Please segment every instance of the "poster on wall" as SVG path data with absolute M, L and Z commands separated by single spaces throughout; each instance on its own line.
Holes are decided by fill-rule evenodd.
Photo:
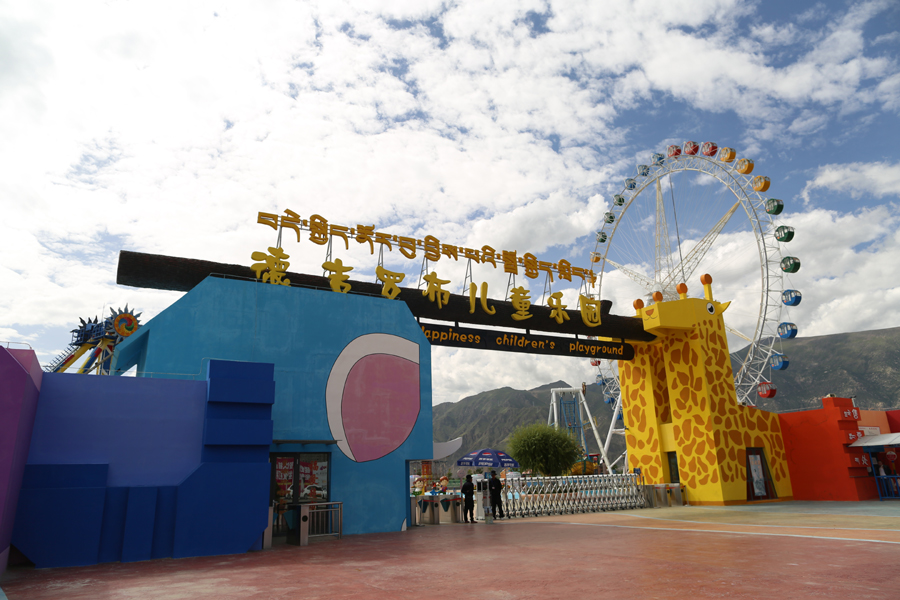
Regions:
M 749 455 L 748 457 L 750 466 L 753 488 L 753 492 L 755 496 L 760 497 L 767 495 L 764 475 L 760 455 Z
M 295 459 L 291 457 L 279 457 L 276 459 L 275 476 L 278 496 L 291 500 L 293 496 L 294 472 L 294 463 Z
M 299 460 L 298 465 L 299 492 L 301 500 L 307 500 L 312 502 L 327 500 L 327 483 L 328 479 L 327 470 L 327 461 L 311 460 Z

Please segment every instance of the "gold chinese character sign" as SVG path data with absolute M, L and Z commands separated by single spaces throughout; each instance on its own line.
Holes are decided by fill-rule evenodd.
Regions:
M 385 272 L 384 279 L 377 281 L 336 280 L 351 287 L 346 293 L 368 295 L 376 302 L 404 302 L 414 317 L 464 324 L 509 327 L 570 335 L 591 336 L 621 341 L 651 341 L 655 336 L 644 331 L 640 320 L 610 314 L 611 301 L 592 301 L 592 306 L 585 305 L 555 306 L 557 302 L 562 305 L 562 298 L 550 296 L 542 304 L 532 289 L 529 293 L 530 305 L 526 312 L 533 316 L 517 322 L 511 318 L 520 311 L 508 300 L 487 299 L 487 287 L 478 283 L 473 294 L 440 294 L 441 304 L 439 309 L 437 289 L 434 302 L 419 289 L 387 285 L 396 274 Z M 325 276 L 290 272 L 290 256 L 281 249 L 273 247 L 252 257 L 253 267 L 124 251 L 120 252 L 117 282 L 122 285 L 187 292 L 211 275 L 256 280 L 261 285 L 298 286 L 319 290 L 319 293 L 332 294 L 332 281 Z M 563 314 L 570 317 L 560 323 L 558 317 Z M 348 277 L 355 272 L 343 272 Z M 284 287 L 286 293 L 295 291 Z M 350 268 L 342 263 L 341 269 Z

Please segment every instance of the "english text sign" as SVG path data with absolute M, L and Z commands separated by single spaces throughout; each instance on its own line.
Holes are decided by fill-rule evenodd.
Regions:
M 632 360 L 634 356 L 634 347 L 626 343 L 570 338 L 532 333 L 526 334 L 492 330 L 452 327 L 443 325 L 421 324 L 421 329 L 432 345 L 437 345 L 488 350 L 616 360 Z

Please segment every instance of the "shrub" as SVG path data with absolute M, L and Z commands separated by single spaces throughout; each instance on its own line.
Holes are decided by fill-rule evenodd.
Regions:
M 514 459 L 518 461 L 522 470 L 531 470 L 547 476 L 557 476 L 567 473 L 574 463 L 582 457 L 582 450 L 576 440 L 565 431 L 542 423 L 536 423 L 520 427 L 513 432 L 507 445 L 508 452 Z

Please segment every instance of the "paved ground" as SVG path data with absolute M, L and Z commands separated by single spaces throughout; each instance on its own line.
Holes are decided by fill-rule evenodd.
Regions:
M 306 547 L 281 546 L 269 551 L 242 555 L 42 570 L 12 569 L 0 581 L 9 600 L 78 599 L 204 600 L 209 599 L 358 599 L 443 597 L 489 599 L 672 598 L 813 598 L 900 599 L 900 503 L 796 503 L 722 508 L 669 508 L 502 521 L 491 525 L 446 525 L 417 528 L 410 532 L 351 536 Z

